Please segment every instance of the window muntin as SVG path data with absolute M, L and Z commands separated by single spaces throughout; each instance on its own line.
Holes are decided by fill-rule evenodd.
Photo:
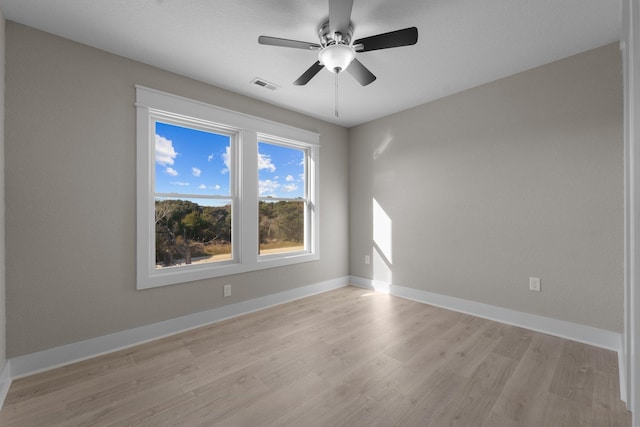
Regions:
M 137 279 L 137 289 L 143 289 L 217 277 L 317 260 L 319 256 L 319 222 L 318 183 L 319 135 L 315 133 L 136 85 L 137 129 Z M 264 201 L 276 203 L 304 204 L 304 251 L 297 247 L 281 248 L 274 254 L 259 254 L 259 207 L 260 199 L 258 159 L 259 141 L 302 150 L 305 154 L 304 179 L 304 196 L 276 194 Z M 156 218 L 162 220 L 162 211 L 156 216 L 156 203 L 160 212 L 163 203 L 184 203 L 194 203 L 194 214 L 182 224 L 184 229 L 173 229 L 173 236 L 180 230 L 184 239 L 184 233 L 201 224 L 198 215 L 210 216 L 214 207 L 225 209 L 226 220 L 231 222 L 231 247 L 228 254 L 218 253 L 219 247 L 205 248 L 213 253 L 213 260 L 194 262 L 194 252 L 191 265 L 176 261 L 176 253 L 167 255 L 166 247 L 156 247 Z M 189 185 L 179 185 L 188 181 L 175 179 L 172 188 L 162 183 L 162 174 L 175 174 L 165 168 L 171 167 L 180 174 L 176 177 L 206 178 L 203 167 L 183 165 L 180 170 L 175 162 L 181 158 L 180 149 L 175 148 L 174 165 L 158 165 L 156 161 L 156 126 L 159 121 L 158 133 L 164 125 L 183 127 L 229 137 L 228 174 L 218 181 L 229 181 L 228 188 L 212 179 L 206 182 L 189 181 Z M 192 243 L 204 251 L 206 237 Z M 216 178 L 220 178 L 220 171 L 214 168 Z M 167 233 L 166 229 L 160 229 L 158 233 Z M 182 251 L 179 258 L 186 259 Z M 156 184 L 156 175 L 160 178 Z M 199 188 L 203 184 L 208 188 Z

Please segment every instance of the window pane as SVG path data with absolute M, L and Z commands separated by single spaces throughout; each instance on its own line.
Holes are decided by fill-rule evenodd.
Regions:
M 305 201 L 280 201 L 276 202 L 264 201 L 259 201 L 259 254 L 264 255 L 304 250 L 304 213 Z
M 159 122 L 155 122 L 155 192 L 200 195 L 230 195 L 230 136 Z
M 232 227 L 231 200 L 213 199 L 181 199 L 155 198 L 155 237 L 156 269 L 186 265 L 226 261 L 232 259 L 231 225 Z
M 258 153 L 259 197 L 301 198 L 305 197 L 305 154 L 304 150 L 267 143 L 259 141 Z

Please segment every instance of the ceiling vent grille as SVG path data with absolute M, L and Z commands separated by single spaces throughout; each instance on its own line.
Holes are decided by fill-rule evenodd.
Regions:
M 273 91 L 274 90 L 275 90 L 281 87 L 277 85 L 260 78 L 256 77 L 250 82 L 254 85 L 268 89 Z

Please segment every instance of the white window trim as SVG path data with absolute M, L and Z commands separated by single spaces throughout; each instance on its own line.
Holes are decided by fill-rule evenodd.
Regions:
M 137 133 L 137 289 L 144 289 L 300 263 L 319 260 L 319 205 L 318 201 L 319 171 L 319 134 L 200 102 L 136 85 Z M 232 240 L 234 263 L 212 263 L 183 266 L 159 270 L 155 268 L 155 206 L 154 195 L 155 147 L 152 142 L 155 132 L 153 119 L 159 116 L 172 117 L 177 120 L 200 121 L 238 132 L 234 153 L 236 169 L 233 195 Z M 309 215 L 305 238 L 305 251 L 264 256 L 258 256 L 258 139 L 265 136 L 269 140 L 275 139 L 308 150 L 307 182 L 311 211 Z

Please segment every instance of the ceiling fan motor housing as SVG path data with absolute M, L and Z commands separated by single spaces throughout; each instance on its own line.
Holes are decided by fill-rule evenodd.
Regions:
M 329 25 L 329 21 L 325 21 L 321 26 L 318 32 L 320 40 L 322 47 L 324 47 L 335 44 L 343 44 L 348 45 L 351 43 L 353 32 L 353 27 L 351 23 L 349 25 L 346 33 L 342 33 L 338 32 L 332 33 Z

